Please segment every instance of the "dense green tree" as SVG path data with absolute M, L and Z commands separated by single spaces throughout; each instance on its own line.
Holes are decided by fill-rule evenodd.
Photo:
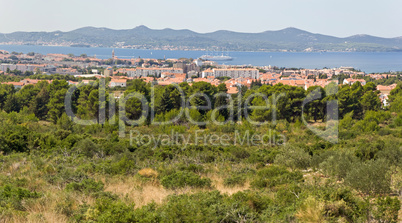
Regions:
M 49 103 L 50 97 L 47 87 L 43 87 L 37 95 L 31 100 L 30 105 L 30 111 L 34 113 L 36 117 L 42 120 L 46 119 L 47 113 L 48 113 L 48 109 L 47 104 Z
M 26 85 L 20 90 L 16 93 L 17 98 L 18 96 L 19 103 L 21 107 L 27 106 L 28 107 L 30 103 L 36 96 L 39 93 L 40 89 L 35 87 L 33 86 L 35 85 Z
M 261 87 L 262 85 L 261 80 L 254 81 L 254 79 L 251 84 L 250 89 L 257 89 Z
M 0 109 L 4 109 L 4 106 L 8 96 L 14 94 L 15 92 L 14 86 L 12 85 L 0 84 Z
M 305 111 L 306 109 L 308 115 L 310 116 L 316 121 L 319 119 L 324 119 L 324 112 L 326 104 L 324 103 L 323 99 L 326 97 L 325 92 L 323 88 L 318 86 L 314 87 L 315 86 L 307 88 L 307 93 L 306 100 L 310 101 L 312 101 L 307 104 L 306 103 Z
M 212 86 L 210 83 L 202 82 L 197 82 L 192 85 L 191 90 L 191 96 L 193 96 L 190 101 L 191 106 L 197 107 L 197 108 L 201 106 L 206 106 L 210 105 L 211 109 L 214 104 L 214 96 L 216 92 L 216 87 Z M 207 111 L 204 109 L 199 109 L 199 110 L 201 114 L 205 114 Z
M 369 110 L 378 111 L 381 107 L 381 101 L 376 91 L 370 91 L 372 90 L 368 91 L 362 96 L 361 101 L 363 112 L 371 111 Z
M 61 129 L 66 130 L 72 130 L 73 124 L 73 123 L 70 117 L 65 113 L 64 112 L 58 120 L 57 119 L 57 124 Z
M 164 113 L 169 111 L 173 109 L 180 109 L 182 104 L 182 100 L 182 96 L 179 90 L 175 87 L 171 85 L 168 86 L 164 88 L 159 107 L 161 113 Z M 184 98 L 183 98 L 184 101 L 186 99 Z
M 21 108 L 21 103 L 20 105 L 19 98 L 14 94 L 8 96 L 4 104 L 4 111 L 9 112 L 7 113 L 14 112 L 19 112 Z
M 65 105 L 64 100 L 67 93 L 67 89 L 63 88 L 59 90 L 58 90 L 53 94 L 51 94 L 51 96 L 47 105 L 48 113 L 47 118 L 54 123 L 56 123 L 59 118 L 65 111 Z
M 363 117 L 363 110 L 360 101 L 360 99 L 363 95 L 363 88 L 360 83 L 361 82 L 357 82 L 351 86 L 347 85 L 343 85 L 339 91 L 336 96 L 337 96 L 339 108 L 339 115 L 341 118 L 348 113 L 352 112 L 353 110 L 354 118 L 355 118 L 359 119 Z
M 396 97 L 401 96 L 402 96 L 402 83 L 400 83 L 392 90 L 391 91 L 389 96 L 389 100 L 391 104 L 395 99 Z
M 400 96 L 393 97 L 393 99 L 389 106 L 390 106 L 390 111 L 398 113 L 401 113 L 402 111 L 402 95 Z

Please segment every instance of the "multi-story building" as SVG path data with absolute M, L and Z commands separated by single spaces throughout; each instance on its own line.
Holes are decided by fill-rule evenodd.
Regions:
M 259 70 L 251 68 L 241 69 L 227 68 L 229 69 L 213 69 L 212 76 L 210 72 L 203 72 L 203 77 L 206 76 L 222 77 L 239 78 L 249 78 L 258 79 L 259 77 Z
M 41 72 L 47 72 L 52 73 L 56 71 L 56 67 L 52 66 L 41 65 L 33 64 L 1 64 L 0 66 L 0 70 L 6 72 L 8 69 L 12 71 L 13 70 L 17 70 L 23 72 L 23 73 L 27 71 L 31 72 L 35 72 L 38 70 Z
M 179 68 L 137 68 L 130 77 L 147 77 L 149 76 L 160 77 L 162 73 L 166 73 L 164 72 L 171 73 L 181 74 L 183 73 L 183 69 Z
M 109 77 L 113 76 L 113 68 L 111 67 L 109 67 L 104 70 L 104 75 L 105 77 Z

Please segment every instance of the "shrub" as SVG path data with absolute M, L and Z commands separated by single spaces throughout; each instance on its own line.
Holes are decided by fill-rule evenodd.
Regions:
M 211 192 L 201 192 L 193 194 L 185 194 L 174 196 L 170 196 L 167 203 L 160 208 L 160 214 L 163 218 L 163 222 L 259 222 L 256 211 L 253 210 L 253 204 L 258 209 L 264 206 L 263 202 L 267 201 L 267 199 L 262 199 L 258 196 L 249 196 L 246 194 L 239 194 L 232 199 L 226 195 L 219 194 L 219 191 L 213 191 Z
M 395 118 L 393 124 L 394 122 L 394 125 L 399 127 L 402 126 L 402 115 L 400 114 L 396 117 L 398 118 Z
M 120 201 L 115 201 L 107 199 L 98 199 L 94 207 L 88 209 L 84 215 L 84 220 L 91 222 L 115 223 L 137 222 L 135 215 L 134 208 L 134 204 L 127 205 Z
M 204 167 L 202 165 L 192 164 L 187 165 L 183 164 L 178 166 L 178 169 L 182 171 L 188 171 L 196 173 L 200 173 L 204 172 Z
M 344 130 L 348 130 L 352 128 L 354 124 L 355 121 L 353 119 L 353 112 L 349 112 L 351 113 L 346 114 L 340 122 L 339 125 L 340 128 Z
M 247 179 L 243 176 L 231 176 L 231 177 L 224 179 L 224 185 L 228 187 L 241 186 L 243 186 L 245 184 L 246 180 Z
M 298 168 L 303 169 L 307 169 L 310 165 L 311 159 L 310 155 L 303 150 L 303 149 L 298 148 L 294 148 L 290 147 L 292 148 L 287 148 L 283 150 L 281 154 L 277 155 L 275 159 L 275 164 L 283 165 L 290 168 L 294 169 Z
M 323 161 L 319 164 L 319 168 L 324 172 L 324 174 L 335 177 L 338 179 L 341 179 L 345 177 L 352 167 L 354 163 L 356 163 L 360 161 L 354 156 L 348 153 L 336 153 L 332 154 L 328 153 L 322 155 L 328 155 L 328 157 Z
M 103 163 L 103 165 L 97 167 L 97 169 L 105 172 L 105 173 L 114 175 L 117 174 L 128 174 L 133 173 L 135 168 L 136 168 L 135 161 L 131 159 L 126 156 L 124 156 L 118 161 L 108 161 Z
M 76 147 L 79 149 L 82 154 L 90 158 L 92 157 L 99 152 L 99 150 L 98 145 L 88 138 L 86 138 L 78 142 Z
M 46 178 L 48 182 L 54 185 L 62 184 L 63 185 L 72 182 L 80 182 L 85 179 L 89 179 L 87 175 L 81 171 L 77 171 L 70 168 L 64 168 L 60 166 L 59 166 L 55 168 L 52 166 L 48 166 L 46 169 L 48 174 Z
M 388 128 L 381 128 L 378 133 L 380 136 L 384 136 L 389 135 L 392 133 L 390 129 Z
M 103 191 L 104 185 L 102 182 L 98 182 L 92 179 L 85 179 L 79 183 L 73 182 L 66 185 L 66 190 L 73 191 L 78 191 L 87 194 L 94 193 L 98 192 Z
M 355 164 L 347 174 L 345 179 L 345 183 L 358 190 L 365 194 L 374 195 L 372 194 L 386 193 L 390 192 L 391 181 L 390 177 L 387 173 L 389 169 L 388 165 L 385 160 L 370 160 L 363 163 L 359 163 Z
M 264 165 L 268 163 L 273 163 L 276 157 L 280 152 L 278 150 L 274 149 L 268 149 L 262 148 L 264 149 L 257 149 L 257 150 L 252 152 L 250 156 L 247 160 L 250 163 L 263 163 Z
M 32 192 L 26 189 L 9 185 L 4 185 L 6 186 L 0 187 L 0 207 L 8 207 L 17 210 L 21 210 L 21 211 L 25 209 L 22 203 L 23 200 L 30 199 L 39 198 L 40 194 L 36 192 Z
M 250 153 L 245 150 L 245 149 L 237 147 L 236 147 L 231 150 L 232 155 L 238 159 L 245 159 L 249 157 L 250 157 Z
M 196 187 L 200 188 L 205 187 L 211 187 L 211 180 L 208 178 L 203 178 L 203 179 L 198 175 L 192 172 L 184 171 L 178 171 L 170 175 L 168 175 L 162 178 L 161 183 L 165 188 L 174 189 L 180 188 L 188 186 L 192 187 Z
M 378 152 L 382 150 L 384 147 L 386 142 L 379 140 L 378 141 L 370 143 L 365 143 L 360 146 L 355 152 L 355 156 L 358 157 L 363 160 L 368 160 L 376 158 Z
M 394 223 L 398 222 L 398 213 L 401 207 L 401 203 L 397 197 L 394 198 L 388 197 L 384 198 L 381 198 L 377 199 L 376 203 L 376 207 L 377 207 L 373 214 L 375 219 L 379 222 L 385 222 Z
M 275 166 L 271 166 L 266 168 L 262 169 L 257 172 L 257 178 L 253 181 L 251 183 L 252 186 L 256 188 L 274 187 L 277 186 L 290 183 L 301 182 L 303 178 L 303 176 L 299 171 L 289 172 L 289 171 L 282 167 Z
M 301 206 L 299 210 L 296 215 L 300 222 L 314 222 L 316 223 L 325 222 L 325 219 L 323 213 L 324 207 L 324 203 L 319 201 L 312 197 L 308 197 Z

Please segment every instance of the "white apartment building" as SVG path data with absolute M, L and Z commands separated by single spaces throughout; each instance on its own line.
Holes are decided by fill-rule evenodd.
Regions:
M 12 71 L 14 70 L 18 70 L 22 72 L 30 71 L 31 72 L 35 72 L 37 68 L 38 69 L 42 72 L 52 72 L 56 71 L 56 67 L 51 67 L 43 65 L 29 64 L 1 64 L 0 66 L 0 70 L 4 72 L 6 72 L 8 68 L 9 69 Z
M 227 69 L 213 69 L 213 74 L 208 74 L 209 76 L 220 77 L 224 77 L 237 78 L 241 77 L 242 78 L 249 78 L 258 79 L 260 75 L 259 74 L 259 70 L 251 68 L 242 69 L 238 69 L 231 68 Z
M 155 77 L 160 77 L 162 73 L 170 73 L 181 74 L 183 73 L 183 69 L 181 68 L 137 68 L 135 71 L 129 74 L 128 75 L 128 76 L 133 77 L 147 77 L 151 75 Z

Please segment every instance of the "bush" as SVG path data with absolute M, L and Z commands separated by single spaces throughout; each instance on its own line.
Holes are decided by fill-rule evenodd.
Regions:
M 76 191 L 81 192 L 87 194 L 95 193 L 98 192 L 103 191 L 104 187 L 104 185 L 102 182 L 98 182 L 92 179 L 85 179 L 79 183 L 74 182 L 66 185 L 66 190 L 72 191 Z
M 177 168 L 182 171 L 188 171 L 196 173 L 200 173 L 204 172 L 204 167 L 202 165 L 192 164 L 187 165 L 183 164 L 180 165 L 179 164 Z
M 285 184 L 300 182 L 303 180 L 303 175 L 298 171 L 290 172 L 284 168 L 282 167 L 274 166 L 270 166 L 270 167 L 262 169 L 257 172 L 257 178 L 253 181 L 251 183 L 252 186 L 256 188 L 260 188 L 271 187 L 279 186 Z
M 275 159 L 275 164 L 283 165 L 292 169 L 298 169 L 296 168 L 302 169 L 306 169 L 310 166 L 311 158 L 309 154 L 302 149 L 300 148 L 287 148 L 283 150 L 281 154 L 277 155 Z
M 92 157 L 99 152 L 99 150 L 98 145 L 88 138 L 85 138 L 77 143 L 77 149 L 80 150 L 81 153 L 87 157 L 91 158 Z
M 105 162 L 101 165 L 97 167 L 98 171 L 104 171 L 105 173 L 114 175 L 119 174 L 126 174 L 135 173 L 135 167 L 136 169 L 135 161 L 131 159 L 126 156 L 124 156 L 118 161 L 110 161 L 110 160 Z
M 32 192 L 26 189 L 12 186 L 13 185 L 7 185 L 0 187 L 0 207 L 4 207 L 4 208 L 8 207 L 17 210 L 21 210 L 21 211 L 25 209 L 22 203 L 23 200 L 30 199 L 39 198 L 40 194 L 36 192 Z
M 352 167 L 345 178 L 345 184 L 349 185 L 357 190 L 361 191 L 362 193 L 372 195 L 377 194 L 381 194 L 390 192 L 391 180 L 390 175 L 386 173 L 388 173 L 389 167 L 386 161 L 381 159 L 382 160 L 370 160 L 363 163 L 357 163 L 354 165 Z
M 385 142 L 380 140 L 378 141 L 369 143 L 365 143 L 360 146 L 355 152 L 355 156 L 363 160 L 367 160 L 374 159 L 377 157 L 377 153 L 383 149 L 385 145 Z
M 327 156 L 319 165 L 318 163 L 320 170 L 321 168 L 324 173 L 324 174 L 341 179 L 345 177 L 355 163 L 359 162 L 359 160 L 354 156 L 348 153 L 338 153 L 330 154 L 332 153 L 328 153 L 326 154 L 322 154 L 322 156 L 328 155 Z M 317 158 L 319 157 L 314 157 Z
M 257 214 L 253 209 L 253 204 L 258 208 L 265 205 L 262 203 L 268 199 L 260 199 L 260 196 L 247 196 L 247 194 L 242 193 L 238 193 L 238 196 L 234 195 L 233 199 L 225 195 L 220 194 L 219 191 L 214 191 L 210 192 L 201 192 L 193 194 L 185 194 L 173 196 L 170 196 L 167 203 L 165 204 L 158 210 L 163 218 L 162 222 L 258 222 Z
M 82 220 L 86 220 L 88 222 L 118 223 L 138 222 L 135 216 L 134 208 L 134 204 L 127 205 L 120 201 L 115 201 L 107 199 L 98 199 L 94 207 L 88 209 L 84 215 Z
M 240 186 L 244 186 L 245 182 L 246 182 L 246 178 L 243 176 L 231 176 L 231 177 L 224 179 L 224 185 L 228 187 Z
M 250 153 L 245 150 L 245 149 L 237 147 L 236 147 L 231 150 L 232 155 L 238 159 L 245 159 L 249 157 L 250 157 Z
M 394 122 L 394 125 L 399 127 L 402 126 L 402 115 L 400 114 L 396 117 L 398 118 L 395 118 L 393 124 Z
M 315 223 L 325 222 L 325 218 L 323 214 L 324 212 L 324 203 L 319 201 L 312 197 L 308 197 L 301 206 L 299 210 L 296 215 L 300 222 L 317 222 Z
M 211 180 L 208 178 L 203 178 L 203 179 L 198 175 L 192 172 L 184 171 L 178 171 L 174 173 L 166 176 L 162 178 L 161 183 L 165 188 L 172 189 L 182 188 L 187 186 L 200 188 L 207 187 L 211 187 Z
M 398 222 L 398 213 L 401 207 L 401 203 L 397 197 L 394 198 L 388 197 L 384 198 L 381 198 L 377 199 L 376 203 L 376 207 L 377 207 L 373 214 L 376 221 L 379 222 L 385 222 L 394 223 Z

